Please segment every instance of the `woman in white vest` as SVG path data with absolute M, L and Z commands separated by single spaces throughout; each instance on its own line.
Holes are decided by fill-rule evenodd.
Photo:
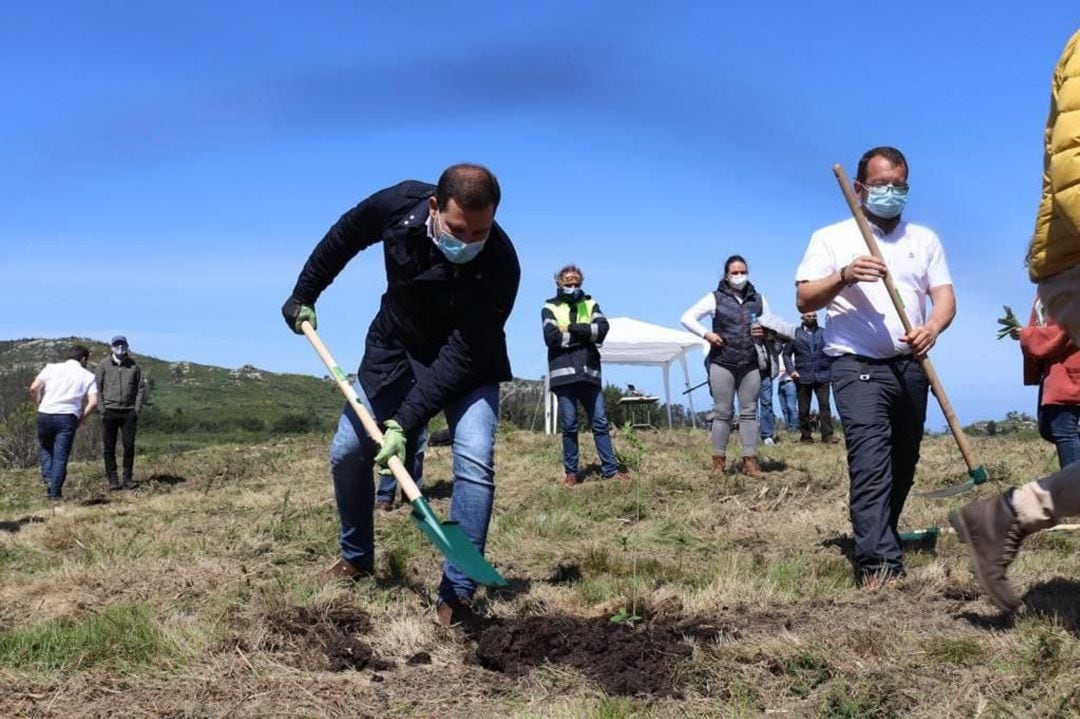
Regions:
M 768 310 L 768 304 L 749 281 L 748 266 L 743 256 L 733 255 L 724 264 L 724 275 L 716 290 L 705 295 L 682 315 L 681 322 L 690 331 L 705 339 L 711 345 L 706 362 L 710 389 L 714 402 L 713 419 L 711 432 L 713 448 L 713 473 L 720 474 L 726 470 L 726 452 L 734 410 L 735 396 L 739 401 L 739 432 L 742 448 L 744 474 L 753 477 L 762 475 L 756 451 L 759 435 L 757 411 L 761 383 L 759 351 L 764 332 L 759 320 Z M 699 321 L 705 317 L 711 317 L 711 326 L 707 327 Z

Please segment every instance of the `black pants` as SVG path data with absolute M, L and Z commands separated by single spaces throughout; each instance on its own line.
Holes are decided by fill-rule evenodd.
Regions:
M 810 439 L 812 434 L 810 423 L 810 417 L 811 395 L 816 396 L 818 405 L 821 436 L 823 440 L 829 439 L 833 433 L 830 405 L 830 382 L 821 382 L 817 383 L 796 384 L 799 421 L 799 427 L 801 439 Z
M 123 461 L 123 480 L 126 482 L 132 480 L 134 459 L 137 416 L 135 410 L 114 410 L 106 409 L 102 417 L 103 431 L 103 451 L 106 473 L 110 483 L 115 483 L 117 479 L 116 444 L 119 431 L 124 452 Z
M 850 514 L 854 536 L 854 557 L 856 569 L 861 573 L 903 571 L 901 547 L 897 527 L 900 514 L 912 485 L 924 429 L 929 381 L 917 361 L 909 356 L 888 360 L 867 360 L 846 354 L 832 363 L 832 382 L 838 410 L 845 432 L 850 482 Z

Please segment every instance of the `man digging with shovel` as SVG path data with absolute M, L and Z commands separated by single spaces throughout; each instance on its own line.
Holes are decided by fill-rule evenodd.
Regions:
M 384 473 L 394 457 L 408 469 L 415 461 L 420 434 L 430 418 L 443 410 L 452 436 L 454 484 L 450 516 L 480 553 L 484 550 L 494 494 L 494 443 L 498 411 L 498 382 L 512 379 L 503 330 L 516 298 L 521 271 L 511 239 L 493 219 L 501 194 L 493 173 L 480 165 L 462 164 L 445 169 L 436 186 L 411 180 L 379 191 L 343 215 L 312 252 L 282 310 L 287 325 L 298 333 L 315 327 L 314 303 L 357 252 L 382 241 L 387 282 L 379 310 L 369 327 L 355 390 L 384 431 L 381 449 L 369 436 L 352 406 L 346 405 L 330 448 L 331 471 L 339 513 L 341 558 L 325 575 L 327 579 L 360 578 L 374 572 L 373 503 L 373 467 L 377 464 Z M 438 592 L 438 619 L 446 626 L 475 618 L 469 605 L 477 583 L 447 560 Z
M 1057 65 L 1052 82 L 1051 107 L 1045 134 L 1045 155 L 1042 198 L 1028 255 L 1029 277 L 1038 284 L 1039 293 L 1050 316 L 1071 336 L 1073 343 L 1080 344 L 1080 32 L 1075 33 L 1069 41 Z M 967 544 L 977 579 L 998 608 L 1011 613 L 1023 602 L 1005 576 L 1025 536 L 1057 524 L 1064 517 L 1080 514 L 1080 462 L 1073 462 L 1054 474 L 991 498 L 974 501 L 950 514 L 949 520 L 962 542 Z

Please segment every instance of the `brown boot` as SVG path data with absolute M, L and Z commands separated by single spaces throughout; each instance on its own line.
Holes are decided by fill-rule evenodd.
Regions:
M 762 476 L 762 471 L 757 456 L 748 456 L 743 458 L 742 473 L 749 477 L 756 478 Z
M 574 487 L 578 485 L 580 481 L 575 473 L 566 473 L 563 482 L 564 486 L 569 487 Z
M 726 457 L 721 455 L 714 455 L 712 459 L 713 460 L 712 467 L 712 473 L 715 475 L 720 475 L 724 473 L 726 468 Z
M 483 619 L 473 610 L 469 601 L 461 598 L 456 598 L 449 600 L 440 600 L 437 609 L 437 620 L 443 627 L 453 627 L 460 626 L 467 630 L 474 630 L 483 625 Z
M 374 571 L 372 568 L 358 567 L 347 560 L 343 558 L 339 558 L 335 564 L 321 574 L 320 578 L 323 583 L 334 583 L 343 580 L 350 580 L 354 582 L 373 575 Z
M 1026 534 L 1004 494 L 995 497 L 972 502 L 950 513 L 949 522 L 956 531 L 960 541 L 967 544 L 976 577 L 983 588 L 997 606 L 1004 611 L 1011 612 L 1020 607 L 1021 599 L 1006 578 L 1007 569 L 1014 559 Z

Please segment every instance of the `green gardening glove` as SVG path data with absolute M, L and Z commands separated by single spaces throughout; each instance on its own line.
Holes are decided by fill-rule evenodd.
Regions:
M 404 464 L 406 452 L 406 438 L 404 430 L 396 420 L 391 419 L 385 422 L 385 427 L 382 446 L 375 458 L 376 464 L 380 467 L 379 475 L 392 475 L 389 465 L 391 458 L 396 457 Z
M 288 326 L 297 334 L 302 334 L 301 325 L 303 321 L 309 321 L 313 329 L 317 329 L 317 324 L 315 311 L 313 306 L 304 304 L 291 296 L 285 303 L 282 308 L 282 314 Z

